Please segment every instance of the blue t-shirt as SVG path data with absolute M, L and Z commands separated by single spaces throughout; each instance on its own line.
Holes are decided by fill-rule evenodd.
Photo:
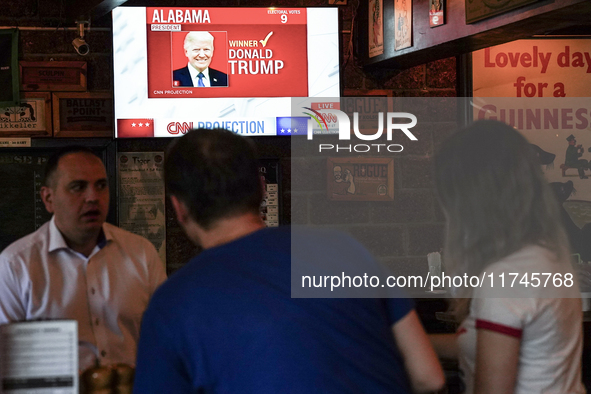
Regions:
M 381 299 L 291 298 L 291 229 L 287 227 L 261 230 L 227 244 L 204 251 L 176 273 L 156 291 L 143 318 L 138 353 L 134 392 L 138 394 L 162 393 L 264 393 L 409 393 L 410 386 L 401 357 L 396 347 L 391 325 L 410 312 L 413 303 L 407 299 Z M 369 254 L 360 244 L 344 234 L 338 234 L 347 245 L 345 252 L 351 257 L 368 258 Z M 309 241 L 314 242 L 313 229 Z

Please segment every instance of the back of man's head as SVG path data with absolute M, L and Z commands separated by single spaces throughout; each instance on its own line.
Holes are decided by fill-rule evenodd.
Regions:
M 258 172 L 258 161 L 254 144 L 249 138 L 240 136 L 223 129 L 194 129 L 171 144 L 165 159 L 165 172 L 166 184 L 169 194 L 173 195 L 186 205 L 193 220 L 204 229 L 210 229 L 217 220 L 245 213 L 258 213 L 263 196 L 263 191 Z

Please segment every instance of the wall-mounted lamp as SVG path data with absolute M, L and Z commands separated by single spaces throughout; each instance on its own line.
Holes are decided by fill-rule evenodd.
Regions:
M 72 41 L 72 44 L 79 55 L 84 56 L 88 54 L 90 50 L 89 46 L 86 42 L 84 38 L 85 30 L 85 25 L 90 23 L 87 21 L 77 21 L 78 34 L 79 36 Z

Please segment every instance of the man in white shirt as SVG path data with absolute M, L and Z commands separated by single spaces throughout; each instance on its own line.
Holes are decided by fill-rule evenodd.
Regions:
M 186 86 L 193 87 L 223 87 L 228 86 L 227 74 L 209 67 L 214 54 L 213 35 L 206 31 L 192 31 L 187 34 L 184 41 L 184 53 L 188 60 L 187 66 L 173 71 L 173 86 L 178 87 Z
M 109 187 L 105 168 L 101 160 L 88 147 L 72 146 L 58 151 L 47 163 L 41 196 L 47 210 L 54 216 L 37 230 L 8 246 L 0 255 L 0 324 L 26 320 L 73 319 L 78 322 L 80 368 L 85 369 L 94 365 L 97 360 L 102 364 L 125 363 L 134 365 L 141 317 L 153 292 L 166 279 L 165 268 L 152 244 L 144 238 L 105 223 L 109 205 Z

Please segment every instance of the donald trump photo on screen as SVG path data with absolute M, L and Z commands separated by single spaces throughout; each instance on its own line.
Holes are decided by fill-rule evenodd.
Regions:
M 227 74 L 209 67 L 213 57 L 214 51 L 214 38 L 212 34 L 206 31 L 191 31 L 186 36 L 184 40 L 184 53 L 188 60 L 187 66 L 173 71 L 173 86 L 178 87 L 228 87 L 228 82 Z

